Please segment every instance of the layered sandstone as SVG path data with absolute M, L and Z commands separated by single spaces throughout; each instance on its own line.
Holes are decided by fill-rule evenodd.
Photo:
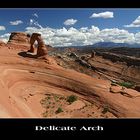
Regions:
M 29 43 L 25 38 L 26 34 L 18 33 L 13 33 L 13 37 L 11 33 L 11 35 L 8 44 L 10 47 L 13 46 L 13 48 L 18 47 L 24 42 L 25 44 L 31 43 L 31 47 L 29 51 L 34 53 L 34 42 L 37 41 L 38 42 L 37 51 L 37 56 L 40 57 L 47 55 L 47 59 L 35 59 L 31 57 L 27 57 L 20 55 L 18 55 L 20 51 L 16 49 L 8 49 L 5 47 L 0 47 L 0 113 L 0 117 L 4 117 L 13 118 L 11 117 L 23 118 L 27 117 L 36 118 L 34 117 L 40 118 L 45 116 L 53 118 L 60 117 L 65 117 L 69 118 L 78 117 L 80 118 L 85 117 L 99 118 L 101 117 L 106 118 L 111 117 L 115 118 L 116 117 L 140 117 L 140 109 L 139 74 L 139 65 L 134 66 L 128 65 L 123 62 L 112 61 L 103 57 L 93 55 L 93 59 L 89 56 L 87 60 L 85 55 L 85 57 L 80 57 L 74 52 L 69 55 L 64 57 L 65 61 L 68 60 L 69 63 L 74 64 L 75 68 L 79 67 L 83 70 L 88 69 L 87 73 L 76 71 L 73 66 L 72 70 L 64 68 L 58 65 L 57 65 L 55 57 L 50 57 L 48 54 L 48 50 L 40 34 L 34 33 L 31 38 Z M 133 80 L 137 83 L 135 89 L 126 88 L 119 85 L 112 84 L 111 80 L 116 78 L 121 79 L 124 77 Z M 72 104 L 68 104 L 67 99 L 71 95 L 77 96 L 77 101 L 73 102 Z M 56 114 L 58 107 L 62 107 L 63 111 Z M 19 40 L 18 35 L 23 38 Z M 89 72 L 91 72 L 91 76 L 88 76 Z M 108 76 L 108 78 L 103 78 L 103 76 Z M 60 55 L 60 58 L 63 58 L 63 55 Z M 43 100 L 45 104 L 41 104 Z M 101 76 L 98 76 L 99 71 Z M 115 56 L 113 60 L 117 58 Z M 44 112 L 46 113 L 44 116 Z M 16 37 L 18 40 L 17 42 Z
M 26 48 L 27 49 L 30 45 L 30 35 L 24 32 L 12 32 L 9 38 L 8 44 L 7 42 L 9 48 L 13 48 L 17 49 L 20 48 Z
M 98 71 L 104 75 L 106 75 L 110 77 L 110 79 L 122 80 L 127 81 L 131 81 L 131 82 L 136 84 L 140 84 L 140 58 L 137 58 L 119 55 L 111 53 L 102 53 L 98 52 L 96 53 L 96 57 L 95 59 L 91 59 L 93 58 L 88 59 L 88 63 L 92 66 Z
M 23 32 L 12 32 L 9 39 L 8 43 L 19 44 L 29 44 L 30 36 L 27 34 Z

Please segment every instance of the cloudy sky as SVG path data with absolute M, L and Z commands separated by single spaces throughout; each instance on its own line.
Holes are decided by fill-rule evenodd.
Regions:
M 140 43 L 140 9 L 96 9 L 93 8 L 87 9 L 86 8 L 82 9 L 77 9 L 0 9 L 0 39 L 6 42 L 8 40 L 10 33 L 16 31 L 20 31 L 30 33 L 36 32 L 41 33 L 43 38 L 46 43 L 51 45 L 55 47 L 56 46 L 69 46 L 86 45 L 90 45 L 99 42 L 105 42 L 128 43 Z

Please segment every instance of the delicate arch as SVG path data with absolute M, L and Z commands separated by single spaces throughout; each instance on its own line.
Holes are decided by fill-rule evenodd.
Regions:
M 30 50 L 27 51 L 33 53 L 34 53 L 34 44 L 36 40 L 38 44 L 37 52 L 37 56 L 42 56 L 47 55 L 47 48 L 41 36 L 41 34 L 37 33 L 33 33 L 30 39 Z

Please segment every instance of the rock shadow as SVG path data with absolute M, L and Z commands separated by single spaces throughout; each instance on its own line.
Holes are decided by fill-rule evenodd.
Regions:
M 33 58 L 37 58 L 37 55 L 35 54 L 23 51 L 24 52 L 19 52 L 18 55 L 24 57 Z

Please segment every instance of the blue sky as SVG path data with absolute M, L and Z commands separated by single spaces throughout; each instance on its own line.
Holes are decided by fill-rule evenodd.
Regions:
M 29 33 L 36 32 L 40 32 L 46 43 L 55 46 L 81 45 L 88 45 L 93 44 L 97 42 L 104 41 L 108 41 L 124 43 L 140 43 L 140 9 L 106 9 L 108 8 L 102 9 L 86 8 L 70 9 L 65 9 L 0 9 L 0 38 L 5 41 L 8 39 L 10 32 L 17 31 L 21 31 Z

